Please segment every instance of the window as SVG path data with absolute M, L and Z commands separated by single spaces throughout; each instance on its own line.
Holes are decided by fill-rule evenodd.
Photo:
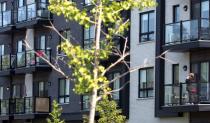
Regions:
M 153 68 L 147 68 L 143 69 L 140 69 L 139 72 L 139 98 L 142 98 L 153 97 L 153 93 L 154 79 L 154 75 Z
M 62 32 L 61 33 L 63 37 L 70 41 L 71 39 L 71 34 L 70 29 L 66 29 L 68 30 L 65 30 Z M 61 40 L 63 40 L 62 38 Z
M 70 99 L 69 97 L 70 95 L 70 80 L 68 79 L 59 79 L 59 99 L 58 97 L 59 103 L 69 103 Z
M 141 13 L 140 16 L 140 42 L 151 41 L 155 40 L 154 39 L 154 24 L 155 20 L 154 15 L 154 11 L 150 11 L 152 12 Z
M 4 50 L 5 46 L 6 45 L 0 45 L 0 55 L 4 55 L 5 53 L 5 48 Z
M 83 95 L 82 98 L 82 110 L 89 110 L 90 104 L 90 97 L 87 95 Z
M 18 7 L 20 7 L 24 6 L 24 0 L 18 0 Z
M 71 40 L 71 34 L 70 29 L 66 29 L 68 30 L 65 30 L 61 32 L 60 32 L 63 37 L 69 41 Z M 64 54 L 64 51 L 63 53 L 60 47 L 58 47 L 58 53 L 60 54 Z M 63 38 L 60 38 L 60 42 L 59 44 L 60 46 L 63 40 L 64 42 Z
M 1 2 L 0 5 L 0 11 L 6 11 L 6 2 Z
M 0 99 L 3 99 L 3 86 L 0 86 Z
M 91 5 L 91 0 L 84 0 L 86 6 L 87 5 Z
M 112 85 L 112 89 L 115 90 L 119 89 L 120 87 L 120 79 L 116 79 L 113 83 Z M 114 92 L 112 95 L 112 98 L 117 102 L 119 102 L 120 98 L 120 91 L 116 91 L 118 92 Z M 111 80 L 115 79 L 115 78 L 120 76 L 120 73 L 118 72 L 114 72 L 108 75 L 110 76 L 108 77 L 110 81 Z
M 40 97 L 44 97 L 48 96 L 47 83 L 48 82 L 39 82 L 38 87 L 38 96 Z
M 35 0 L 27 0 L 27 4 L 29 5 L 35 3 Z
M 17 42 L 17 52 L 23 52 L 24 51 L 23 42 L 22 40 L 21 40 Z
M 206 1 L 202 1 L 201 4 L 201 18 L 207 18 L 205 19 L 209 18 L 209 1 L 207 0 Z
M 91 26 L 90 27 L 86 29 L 85 27 L 84 30 L 84 49 L 90 49 L 92 47 L 93 41 L 95 38 L 95 26 L 93 25 Z
M 12 92 L 13 92 L 12 95 L 13 98 L 20 98 L 21 96 L 21 85 L 13 85 Z
M 179 5 L 175 5 L 174 7 L 173 5 L 173 22 L 179 22 L 180 20 L 180 9 Z
M 173 77 L 173 84 L 178 84 L 179 82 L 179 64 L 174 64 L 172 65 Z
M 45 50 L 46 48 L 46 36 L 45 35 L 41 35 L 40 38 L 39 42 L 38 47 L 40 50 Z

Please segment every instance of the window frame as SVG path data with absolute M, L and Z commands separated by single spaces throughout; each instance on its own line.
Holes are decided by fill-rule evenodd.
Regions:
M 70 39 L 69 40 L 67 34 L 69 33 L 67 33 L 69 30 L 70 35 L 71 35 L 71 31 L 69 27 L 68 29 L 63 29 L 65 30 L 60 31 L 60 33 L 62 36 L 70 41 Z M 61 49 L 61 47 L 58 47 L 57 50 L 58 50 L 57 53 L 60 54 L 65 54 Z M 59 46 L 61 46 L 61 43 L 64 41 L 62 37 L 60 35 L 59 39 L 60 37 L 59 42 Z M 71 36 L 68 36 L 70 37 L 71 39 Z M 65 33 L 66 35 L 64 35 Z
M 138 71 L 138 79 L 139 77 L 138 86 L 138 98 L 153 98 L 154 97 L 154 67 L 148 67 L 140 69 Z M 152 88 L 148 88 L 147 85 L 148 81 L 147 80 L 147 72 L 150 68 L 151 69 L 153 70 L 153 83 Z M 141 75 L 140 74 L 141 70 L 146 70 L 146 83 L 145 81 L 146 85 L 146 88 L 141 89 Z M 150 91 L 153 91 L 153 95 L 151 96 L 148 95 L 149 90 Z M 146 92 L 146 96 L 142 95 L 141 96 L 141 92 L 145 92 L 144 91 Z
M 90 96 L 88 95 L 82 95 L 81 98 L 81 110 L 86 111 L 90 109 Z M 88 108 L 84 108 L 84 104 L 87 103 L 89 103 L 88 106 L 89 104 Z M 85 100 L 89 102 L 86 102 L 84 100 L 84 96 L 88 96 L 88 99 Z
M 70 102 L 70 89 L 71 85 L 70 87 L 70 80 L 65 78 L 59 78 L 58 81 L 58 100 L 59 104 L 69 104 Z M 61 88 L 60 83 L 63 79 L 65 82 L 65 87 L 68 87 L 66 85 L 67 80 L 66 82 L 67 79 L 69 82 L 69 93 L 67 96 L 66 92 L 66 88 L 64 90 L 64 95 L 60 95 L 60 90 Z M 60 102 L 61 97 L 62 98 L 64 99 L 64 102 Z M 67 97 L 69 100 L 66 100 Z
M 92 43 L 92 45 L 95 39 L 95 26 L 94 25 L 92 25 L 87 29 L 85 27 L 83 28 L 83 47 L 84 49 L 90 49 L 93 46 L 89 45 L 87 46 L 85 45 L 85 42 L 88 42 L 88 44 L 91 44 Z M 93 32 L 94 36 L 93 36 L 94 38 L 91 38 L 91 27 L 92 27 L 94 32 Z M 86 35 L 86 31 L 88 32 L 88 38 L 85 38 L 85 35 Z M 92 42 L 90 43 L 90 42 Z M 85 46 L 86 46 L 86 47 Z
M 174 5 L 173 8 L 173 23 L 176 23 L 180 21 L 180 5 Z M 179 13 L 178 12 L 179 16 L 178 14 L 179 17 L 177 18 L 176 14 L 177 16 L 177 10 L 176 12 L 177 9 Z
M 112 98 L 117 102 L 119 103 L 121 99 L 121 91 L 116 91 L 118 92 L 115 92 L 112 94 Z M 112 80 L 118 76 L 122 75 L 121 74 L 121 72 L 119 71 L 114 71 L 110 72 L 108 76 L 110 77 L 107 77 L 111 80 Z M 114 91 L 115 90 L 118 88 L 114 88 L 115 85 L 118 79 L 118 83 L 119 87 L 118 90 L 119 89 L 121 88 L 121 79 L 119 79 L 121 78 L 117 79 L 111 84 L 111 87 Z M 114 97 L 118 97 L 118 99 L 116 98 Z
M 179 75 L 179 66 L 180 68 L 179 64 L 172 64 L 172 83 L 174 84 L 179 84 L 179 80 L 178 83 L 175 82 L 175 73 L 176 75 L 175 70 L 177 66 L 178 68 L 178 81 L 180 76 Z
M 144 42 L 153 41 L 155 40 L 155 11 L 153 10 L 149 11 L 148 11 L 140 13 L 139 18 L 139 41 L 140 43 Z M 148 16 L 148 21 L 147 19 L 148 26 L 147 24 L 148 28 L 147 26 L 147 32 L 142 32 L 142 16 L 144 15 L 147 14 Z M 149 15 L 151 14 L 154 14 L 154 23 L 153 21 L 154 25 L 154 30 L 153 31 L 149 31 L 150 25 L 149 23 L 150 17 Z M 153 34 L 154 35 L 154 39 L 153 40 L 149 40 L 149 35 L 150 35 Z M 147 40 L 143 41 L 142 41 L 141 37 L 145 35 L 146 37 L 147 35 Z

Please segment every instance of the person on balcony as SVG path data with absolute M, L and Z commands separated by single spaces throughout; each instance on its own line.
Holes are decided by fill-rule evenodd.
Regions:
M 194 104 L 197 103 L 198 99 L 197 94 L 197 88 L 196 77 L 194 73 L 189 73 L 186 79 L 186 83 L 187 87 L 186 88 L 188 92 L 189 102 L 190 104 Z

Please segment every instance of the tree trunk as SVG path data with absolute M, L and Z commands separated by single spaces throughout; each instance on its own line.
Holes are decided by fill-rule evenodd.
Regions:
M 96 108 L 97 100 L 97 89 L 94 89 L 91 96 L 91 101 L 90 108 L 89 119 L 89 123 L 94 123 L 95 117 Z
M 95 51 L 94 56 L 95 54 L 94 66 L 94 70 L 93 72 L 94 76 L 95 84 L 98 84 L 97 79 L 98 81 L 98 73 L 99 59 L 100 61 L 99 57 L 100 43 L 101 26 L 102 20 L 101 21 L 102 6 L 101 1 L 99 0 L 99 11 L 97 17 L 98 17 L 96 27 L 95 45 Z M 98 91 L 96 87 L 94 88 L 93 88 L 91 96 L 90 108 L 89 119 L 89 123 L 94 123 L 95 117 L 96 108 L 97 102 L 97 91 Z

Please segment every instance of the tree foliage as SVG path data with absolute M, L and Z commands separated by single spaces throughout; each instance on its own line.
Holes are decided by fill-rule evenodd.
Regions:
M 106 98 L 101 100 L 100 100 L 97 106 L 97 110 L 99 113 L 100 119 L 99 117 L 98 123 L 125 123 L 126 117 L 122 115 L 122 111 L 119 109 L 118 108 L 117 103 L 113 100 L 109 100 Z
M 50 123 L 65 123 L 63 119 L 62 121 L 60 118 L 62 112 L 62 108 L 58 106 L 60 105 L 54 100 L 53 103 L 52 107 L 53 109 L 51 113 L 49 114 L 50 116 L 51 117 L 47 119 L 47 122 Z
M 91 104 L 89 117 L 90 119 L 89 123 L 93 123 L 94 121 L 95 109 L 98 101 L 102 98 L 106 98 L 110 94 L 111 88 L 109 88 L 110 82 L 105 75 L 107 73 L 108 69 L 99 62 L 103 60 L 107 60 L 112 52 L 112 48 L 114 48 L 113 37 L 116 35 L 123 35 L 125 31 L 129 28 L 129 20 L 128 20 L 122 16 L 122 12 L 130 10 L 135 8 L 142 9 L 155 6 L 154 0 L 90 0 L 91 4 L 91 7 L 79 9 L 76 2 L 69 0 L 49 0 L 50 4 L 48 8 L 52 13 L 59 15 L 63 15 L 67 20 L 72 21 L 78 22 L 82 26 L 88 29 L 91 25 L 95 25 L 95 38 L 93 42 L 93 46 L 89 49 L 84 49 L 80 46 L 73 45 L 70 40 L 62 39 L 64 40 L 60 47 L 64 52 L 67 55 L 69 68 L 70 67 L 73 71 L 72 77 L 73 76 L 75 80 L 75 86 L 74 91 L 78 94 L 83 94 L 90 93 L 90 99 L 91 97 L 90 106 Z M 113 113 L 120 114 L 119 110 L 116 110 L 116 106 L 112 101 L 104 101 L 110 104 L 115 110 L 108 110 L 109 112 L 113 111 Z M 99 112 L 102 112 L 101 116 L 107 115 L 102 108 L 106 107 L 105 103 L 100 102 Z M 102 119 L 101 122 L 108 120 L 106 119 Z M 102 27 L 107 29 L 103 31 Z

